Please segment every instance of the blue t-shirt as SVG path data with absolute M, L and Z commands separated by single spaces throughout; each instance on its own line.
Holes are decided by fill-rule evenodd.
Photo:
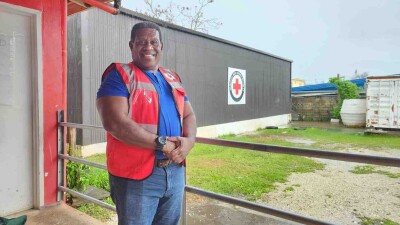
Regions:
M 179 119 L 179 115 L 175 105 L 171 87 L 160 72 L 160 70 L 153 74 L 151 71 L 142 70 L 152 82 L 158 94 L 159 98 L 159 103 L 160 117 L 158 127 L 158 135 L 163 136 L 181 136 L 181 127 Z M 124 97 L 129 98 L 129 93 L 124 82 L 116 69 L 115 68 L 111 70 L 102 83 L 97 93 L 97 98 L 105 96 L 120 96 Z M 159 159 L 166 159 L 166 158 L 161 151 L 156 151 L 156 158 Z M 188 99 L 185 95 L 185 101 L 188 101 Z

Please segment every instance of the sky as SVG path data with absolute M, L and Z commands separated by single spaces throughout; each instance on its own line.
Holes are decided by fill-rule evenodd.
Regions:
M 371 76 L 400 74 L 400 0 L 246 0 L 215 0 L 203 11 L 208 18 L 218 18 L 223 24 L 218 30 L 209 30 L 208 34 L 285 58 L 293 61 L 292 68 L 292 78 L 304 79 L 309 84 L 328 82 L 329 78 L 339 74 L 347 79 L 351 79 L 357 69 L 358 74 L 366 72 Z M 123 7 L 136 11 L 146 9 L 143 0 L 126 0 L 121 2 Z M 195 4 L 198 0 L 174 0 L 176 4 L 185 5 Z M 166 5 L 170 0 L 153 0 L 155 4 Z

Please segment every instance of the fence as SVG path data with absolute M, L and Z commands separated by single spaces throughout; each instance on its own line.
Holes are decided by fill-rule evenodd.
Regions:
M 362 163 L 386 166 L 400 167 L 400 158 L 375 156 L 337 152 L 299 148 L 268 145 L 242 142 L 205 138 L 196 138 L 196 143 L 201 143 L 221 146 L 225 146 L 251 150 L 276 153 L 311 157 Z M 63 111 L 58 111 L 58 144 L 59 148 L 58 159 L 58 172 L 59 176 L 58 183 L 58 201 L 61 201 L 65 192 L 72 194 L 89 201 L 111 210 L 116 211 L 115 207 L 91 197 L 67 188 L 64 184 L 65 176 L 65 167 L 64 160 L 67 160 L 80 163 L 94 167 L 106 170 L 106 166 L 101 164 L 95 163 L 75 157 L 69 156 L 64 153 L 64 147 L 65 127 L 84 129 L 99 129 L 103 130 L 103 127 L 63 122 Z M 332 223 L 327 222 L 282 210 L 277 209 L 263 205 L 240 199 L 207 191 L 186 185 L 185 191 L 207 197 L 253 210 L 303 224 L 318 225 L 327 225 Z M 181 224 L 186 225 L 186 213 L 183 213 L 182 216 Z M 183 210 L 186 212 L 186 201 L 184 201 Z

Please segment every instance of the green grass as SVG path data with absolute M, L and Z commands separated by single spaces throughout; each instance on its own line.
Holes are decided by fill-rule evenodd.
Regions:
M 113 216 L 115 213 L 109 210 L 97 205 L 93 203 L 85 203 L 87 204 L 83 204 L 77 208 L 78 210 L 91 216 L 103 222 L 109 221 Z M 102 201 L 105 202 L 109 204 L 114 205 L 110 197 L 107 198 Z
M 106 165 L 106 159 L 105 154 L 95 154 L 97 155 L 93 155 L 89 157 L 84 158 L 89 161 L 101 164 Z
M 289 186 L 291 187 L 286 187 L 284 190 L 284 192 L 294 191 L 295 190 L 293 186 Z
M 280 182 L 286 182 L 289 175 L 296 172 L 302 173 L 311 172 L 324 167 L 324 165 L 307 158 L 297 156 L 267 153 L 216 146 L 201 144 L 196 144 L 196 146 L 191 152 L 187 160 L 187 180 L 189 185 L 201 188 L 206 190 L 237 197 L 241 197 L 250 200 L 254 200 L 260 197 L 263 193 L 267 193 L 275 190 L 275 183 Z
M 103 189 L 107 191 L 111 191 L 110 190 L 108 179 L 108 171 L 93 167 L 89 167 L 89 168 L 85 177 L 89 180 L 86 183 L 87 186 L 95 186 L 99 188 Z M 78 210 L 91 216 L 101 221 L 105 222 L 110 220 L 115 213 L 109 210 L 97 205 L 93 203 L 86 203 L 77 207 Z M 106 158 L 105 154 L 98 154 L 85 158 L 85 160 L 102 164 L 106 165 Z M 102 201 L 112 205 L 116 205 L 112 201 L 111 197 L 106 198 L 102 200 Z
M 391 178 L 400 178 L 400 173 L 392 173 L 388 171 L 378 170 L 377 170 L 375 166 L 372 166 L 369 165 L 365 166 L 356 166 L 353 170 L 349 171 L 355 174 L 371 174 L 375 173 L 376 174 L 380 174 L 385 175 Z
M 253 135 L 243 136 L 239 139 L 246 140 L 251 140 L 255 138 L 261 140 L 263 144 L 268 144 L 288 146 L 300 146 L 296 144 L 283 140 L 286 137 L 295 138 L 293 137 L 308 139 L 317 142 L 309 147 L 311 148 L 327 148 L 324 146 L 331 144 L 337 144 L 339 140 L 341 144 L 356 146 L 360 148 L 375 149 L 379 149 L 383 147 L 389 148 L 400 149 L 400 138 L 397 136 L 367 134 L 351 132 L 343 132 L 339 130 L 332 130 L 316 128 L 308 128 L 304 130 L 296 130 L 292 128 L 288 128 L 284 129 L 260 129 L 258 133 Z M 341 150 L 344 148 L 337 147 L 329 150 Z
M 90 168 L 89 172 L 87 176 L 89 179 L 88 185 L 103 189 L 107 191 L 111 191 L 110 190 L 108 179 L 108 174 L 106 170 L 101 169 L 93 167 L 90 167 Z M 105 165 L 106 163 L 106 158 L 105 154 L 99 154 L 84 158 L 89 161 L 99 163 Z
M 400 225 L 400 224 L 391 220 L 387 219 L 374 219 L 366 217 L 360 218 L 362 221 L 361 220 L 361 225 Z

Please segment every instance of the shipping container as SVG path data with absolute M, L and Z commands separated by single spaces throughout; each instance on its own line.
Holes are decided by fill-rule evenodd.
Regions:
M 366 126 L 376 128 L 400 129 L 400 76 L 396 75 L 391 76 L 373 77 L 367 77 L 367 105 Z

